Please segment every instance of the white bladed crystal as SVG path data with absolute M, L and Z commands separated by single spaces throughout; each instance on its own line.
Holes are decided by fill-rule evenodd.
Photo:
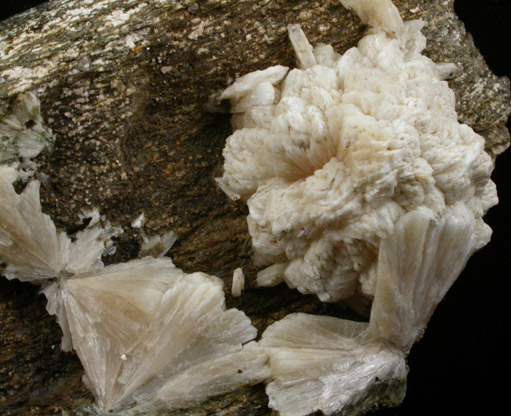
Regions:
M 38 181 L 31 181 L 19 195 L 14 191 L 13 183 L 17 177 L 17 170 L 5 165 L 0 165 L 0 200 L 2 204 L 0 211 L 0 260 L 6 264 L 5 275 L 8 279 L 17 278 L 22 281 L 43 282 L 48 279 L 59 275 L 66 267 L 69 257 L 71 241 L 64 232 L 57 230 L 53 222 L 48 215 L 43 214 L 40 203 Z
M 260 344 L 265 349 L 270 358 L 270 368 L 273 380 L 267 386 L 266 391 L 269 397 L 269 405 L 283 416 L 304 416 L 319 410 L 325 414 L 330 415 L 351 406 L 356 406 L 359 412 L 370 409 L 383 399 L 396 404 L 402 400 L 407 372 L 404 355 L 398 348 L 389 347 L 386 343 L 373 339 L 366 339 L 367 324 L 325 316 L 316 316 L 299 313 L 289 315 L 269 327 L 263 334 Z M 400 386 L 387 394 L 386 389 L 392 385 Z
M 301 29 L 299 25 L 290 25 L 289 30 L 289 38 L 294 50 L 296 54 L 298 64 L 300 68 L 308 68 L 312 67 L 317 64 L 316 59 L 313 53 L 313 48 L 308 41 L 304 33 Z
M 62 231 L 58 231 L 50 217 L 42 212 L 39 193 L 40 183 L 36 180 L 30 181 L 20 195 L 16 194 L 13 184 L 17 177 L 17 172 L 14 168 L 4 165 L 0 165 L 0 198 L 2 205 L 0 212 L 0 260 L 7 265 L 4 274 L 9 279 L 17 278 L 22 281 L 28 281 L 39 284 L 43 284 L 50 279 L 61 276 L 68 276 L 74 273 L 89 271 L 103 267 L 101 257 L 112 236 L 119 232 L 108 225 L 103 228 L 96 223 L 78 233 L 74 242 Z
M 33 173 L 38 166 L 31 159 L 39 155 L 43 150 L 52 148 L 55 138 L 50 130 L 45 124 L 41 116 L 40 105 L 38 98 L 32 91 L 18 96 L 8 105 L 0 105 L 0 164 L 9 164 L 18 166 L 18 179 L 27 180 Z
M 397 223 L 392 235 L 383 241 L 379 251 L 377 287 L 371 313 L 369 330 L 373 336 L 384 338 L 402 350 L 408 351 L 421 335 L 434 310 L 463 269 L 469 258 L 482 244 L 475 232 L 476 222 L 473 213 L 460 203 L 449 209 L 447 213 L 439 219 L 428 210 L 417 210 L 406 215 Z
M 213 395 L 219 394 L 244 384 L 256 384 L 269 376 L 265 356 L 257 347 L 242 349 L 243 344 L 255 338 L 257 332 L 244 313 L 236 309 L 226 310 L 222 280 L 202 273 L 186 274 L 174 266 L 169 258 L 147 258 L 106 267 L 99 272 L 79 275 L 63 283 L 62 296 L 74 347 L 85 369 L 86 383 L 94 394 L 102 410 L 120 410 L 135 407 L 141 410 L 181 407 Z M 176 393 L 177 385 L 181 393 Z

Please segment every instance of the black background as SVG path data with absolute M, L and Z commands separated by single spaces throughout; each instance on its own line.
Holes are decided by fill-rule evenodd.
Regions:
M 471 258 L 466 268 L 438 307 L 422 340 L 414 346 L 408 360 L 410 366 L 408 391 L 404 404 L 397 409 L 386 411 L 382 415 L 404 416 L 426 414 L 438 416 L 443 415 L 502 415 L 509 414 L 510 361 L 508 357 L 511 350 L 509 341 L 505 342 L 510 326 L 509 302 L 511 266 L 511 149 L 497 158 L 495 171 L 492 176 L 497 185 L 500 203 L 489 211 L 485 219 L 494 231 L 491 242 Z M 511 0 L 455 0 L 455 8 L 493 72 L 497 75 L 511 77 Z
M 509 300 L 511 260 L 511 179 L 511 150 L 498 157 L 493 179 L 497 184 L 500 201 L 499 205 L 491 209 L 485 219 L 494 231 L 492 241 L 470 259 L 466 269 L 438 307 L 422 340 L 414 346 L 408 360 L 410 368 L 407 395 L 403 404 L 398 409 L 389 409 L 377 412 L 378 416 L 447 415 L 492 415 L 509 414 L 508 398 L 511 394 L 510 370 L 511 348 L 509 341 L 504 341 L 510 326 Z M 455 0 L 456 11 L 465 24 L 493 72 L 500 76 L 511 76 L 511 0 Z M 0 18 L 4 18 L 44 2 L 40 0 L 23 1 L 11 0 L 0 0 Z

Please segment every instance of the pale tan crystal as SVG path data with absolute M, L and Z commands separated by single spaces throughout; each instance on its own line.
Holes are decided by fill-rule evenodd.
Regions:
M 445 215 L 439 218 L 430 211 L 424 209 L 409 213 L 397 223 L 393 233 L 389 238 L 383 241 L 379 251 L 377 287 L 371 313 L 369 330 L 373 336 L 383 338 L 407 352 L 421 335 L 434 310 L 464 268 L 470 256 L 485 243 L 476 233 L 476 221 L 472 212 L 460 203 L 449 209 Z
M 236 309 L 225 310 L 222 280 L 202 273 L 186 274 L 174 266 L 169 258 L 146 258 L 107 267 L 101 271 L 77 276 L 63 283 L 62 295 L 74 347 L 85 369 L 86 383 L 94 394 L 100 407 L 105 410 L 137 408 L 145 411 L 160 408 L 180 407 L 204 398 L 227 391 L 243 384 L 256 384 L 269 376 L 264 354 L 256 347 L 243 349 L 243 344 L 253 339 L 257 332 L 243 312 Z M 175 393 L 178 385 L 181 393 Z
M 58 231 L 49 216 L 43 214 L 40 203 L 39 192 L 39 181 L 29 182 L 23 192 L 18 195 L 15 191 L 12 183 L 16 180 L 18 173 L 16 169 L 3 165 L 0 169 L 0 199 L 2 206 L 0 213 L 0 260 L 6 264 L 5 275 L 8 279 L 18 278 L 23 281 L 42 282 L 57 275 L 66 268 L 71 247 L 71 241 L 64 232 Z
M 234 269 L 233 276 L 231 293 L 233 297 L 240 297 L 244 289 L 245 283 L 245 278 L 243 272 L 241 268 Z
M 266 350 L 270 358 L 270 367 L 273 381 L 268 384 L 266 390 L 269 397 L 269 405 L 283 416 L 304 416 L 316 411 L 329 415 L 354 405 L 368 409 L 383 396 L 384 392 L 377 392 L 380 385 L 403 384 L 407 373 L 404 355 L 398 348 L 394 348 L 379 340 L 367 338 L 367 324 L 325 316 L 316 316 L 304 314 L 291 314 L 272 325 L 265 331 L 260 343 Z M 392 393 L 396 402 L 401 401 L 405 389 L 399 388 Z
M 269 368 L 267 364 L 268 358 L 264 350 L 258 347 L 256 343 L 249 343 L 242 349 L 211 360 L 203 361 L 186 369 L 168 380 L 155 392 L 140 393 L 133 395 L 140 404 L 135 407 L 134 411 L 144 411 L 158 409 L 165 409 L 184 408 L 211 397 L 233 390 L 248 384 L 255 384 L 270 377 Z
M 73 242 L 63 231 L 58 231 L 50 217 L 42 212 L 39 193 L 40 183 L 36 180 L 30 181 L 20 195 L 16 193 L 13 186 L 18 174 L 17 170 L 9 166 L 0 165 L 0 198 L 2 205 L 0 212 L 0 260 L 6 264 L 5 275 L 8 279 L 16 278 L 22 281 L 28 281 L 39 284 L 45 284 L 49 279 L 97 269 L 102 267 L 101 257 L 112 236 L 117 232 L 107 224 L 106 228 L 101 227 L 97 221 L 91 223 L 89 227 L 77 233 Z M 100 218 L 97 210 L 89 215 Z

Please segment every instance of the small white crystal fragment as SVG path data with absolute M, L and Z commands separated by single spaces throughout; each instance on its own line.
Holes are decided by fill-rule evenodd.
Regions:
M 83 213 L 82 218 L 91 218 L 90 222 L 86 228 L 76 233 L 74 240 L 70 245 L 69 258 L 66 267 L 66 272 L 74 274 L 83 273 L 103 268 L 102 255 L 111 249 L 112 243 L 111 238 L 122 233 L 122 229 L 113 226 L 103 218 L 101 224 L 100 219 L 101 217 L 97 208 L 91 210 Z
M 392 35 L 401 35 L 403 28 L 403 22 L 398 10 L 392 2 L 392 0 L 340 0 L 343 6 L 349 9 L 351 9 L 359 16 L 363 23 L 367 24 L 374 28 L 382 29 Z
M 231 293 L 233 297 L 240 297 L 244 289 L 245 283 L 245 278 L 243 272 L 241 268 L 238 268 L 234 270 L 233 276 Z
M 458 73 L 459 72 L 458 68 L 456 64 L 450 63 L 439 63 L 441 64 L 436 64 L 438 70 L 440 74 L 440 77 L 445 80 L 454 78 Z
M 0 164 L 16 164 L 19 169 L 18 177 L 25 181 L 31 176 L 37 167 L 31 159 L 39 155 L 44 149 L 48 149 L 53 146 L 55 139 L 51 131 L 45 124 L 41 116 L 40 105 L 36 95 L 32 92 L 18 95 L 10 106 L 0 106 Z
M 132 221 L 131 226 L 134 228 L 142 228 L 144 225 L 146 221 L 145 214 L 143 213 L 141 213 L 137 218 Z
M 144 213 L 142 213 L 130 223 L 132 227 L 141 230 L 142 242 L 140 248 L 139 257 L 151 256 L 154 257 L 162 257 L 166 255 L 177 239 L 176 234 L 172 231 L 168 231 L 160 235 L 147 235 L 143 228 L 147 220 Z
M 167 231 L 161 235 L 147 236 L 143 231 L 142 235 L 143 241 L 140 250 L 140 257 L 149 256 L 158 257 L 162 257 L 166 255 L 177 239 L 176 234 L 172 231 Z

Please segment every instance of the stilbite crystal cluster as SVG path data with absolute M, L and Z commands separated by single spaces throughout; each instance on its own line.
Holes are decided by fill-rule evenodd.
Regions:
M 368 325 L 329 317 L 293 314 L 267 328 L 260 342 L 269 355 L 272 380 L 267 386 L 271 406 L 283 415 L 298 416 L 317 411 L 356 415 L 382 405 L 398 405 L 404 397 L 407 370 L 405 356 L 422 333 L 433 311 L 461 271 L 472 253 L 489 242 L 491 231 L 481 218 L 497 201 L 496 188 L 489 178 L 494 164 L 484 150 L 484 139 L 457 120 L 454 95 L 443 78 L 456 71 L 454 65 L 437 65 L 421 54 L 426 44 L 421 21 L 403 22 L 391 0 L 340 0 L 345 6 L 353 9 L 371 28 L 357 46 L 340 55 L 329 45 L 310 46 L 300 26 L 289 27 L 289 37 L 296 53 L 299 70 L 276 66 L 241 77 L 219 96 L 230 101 L 234 131 L 224 147 L 224 176 L 216 180 L 229 197 L 246 201 L 249 208 L 248 223 L 257 262 L 268 267 L 258 274 L 258 284 L 269 287 L 285 280 L 289 286 L 331 302 L 348 299 L 358 308 L 360 295 L 373 302 Z
M 255 384 L 269 377 L 266 354 L 256 344 L 242 345 L 255 338 L 257 331 L 243 312 L 236 309 L 226 310 L 222 280 L 202 273 L 187 274 L 175 267 L 169 258 L 146 258 L 103 268 L 101 257 L 112 234 L 97 226 L 79 232 L 74 243 L 62 231 L 57 231 L 51 219 L 41 211 L 37 181 L 31 181 L 21 195 L 16 194 L 12 185 L 17 173 L 12 167 L 0 166 L 0 192 L 2 203 L 0 214 L 0 257 L 6 265 L 5 276 L 39 284 L 48 299 L 48 312 L 56 315 L 64 334 L 62 344 L 63 350 L 75 349 L 85 369 L 85 383 L 94 394 L 101 411 L 137 411 L 142 412 L 183 407 L 246 384 Z
M 84 382 L 96 397 L 98 412 L 145 413 L 184 407 L 247 384 L 255 384 L 270 377 L 266 353 L 255 343 L 248 343 L 257 336 L 257 331 L 245 314 L 237 309 L 226 310 L 223 283 L 219 278 L 202 273 L 187 274 L 175 267 L 170 259 L 150 257 L 105 267 L 101 259 L 118 230 L 106 223 L 103 228 L 97 209 L 87 214 L 90 219 L 88 227 L 76 234 L 73 240 L 57 228 L 49 216 L 41 211 L 38 180 L 31 180 L 20 194 L 16 193 L 13 182 L 30 176 L 17 161 L 37 156 L 38 151 L 25 155 L 23 148 L 39 141 L 29 131 L 23 141 L 17 136 L 5 143 L 13 143 L 12 151 L 0 166 L 0 259 L 5 266 L 3 273 L 9 279 L 15 278 L 40 285 L 48 300 L 47 310 L 56 317 L 63 331 L 62 346 L 64 350 L 75 350 L 85 369 Z M 152 250 L 162 257 L 176 238 L 170 233 L 145 239 L 140 251 Z M 5 124 L 14 128 L 20 124 L 20 115 L 14 114 Z M 238 282 L 240 294 L 243 282 Z M 36 146 L 39 151 L 45 146 Z
M 397 405 L 402 401 L 405 392 L 407 369 L 403 352 L 369 336 L 367 329 L 368 324 L 324 316 L 301 314 L 290 314 L 269 327 L 263 335 L 261 343 L 270 357 L 270 367 L 273 380 L 268 384 L 266 391 L 269 397 L 269 405 L 283 416 L 294 416 L 307 415 L 316 411 L 321 411 L 328 415 L 352 407 L 352 414 L 362 414 L 384 401 L 388 405 Z
M 175 267 L 169 258 L 147 258 L 109 266 L 98 272 L 76 276 L 63 284 L 62 295 L 74 347 L 85 369 L 87 384 L 104 410 L 121 410 L 135 407 L 136 411 L 143 411 L 184 407 L 213 395 L 223 393 L 244 384 L 255 384 L 269 377 L 265 353 L 255 346 L 242 349 L 243 344 L 255 338 L 257 331 L 243 312 L 236 309 L 225 310 L 223 284 L 220 279 L 201 273 L 187 274 Z
M 381 243 L 393 233 L 396 223 L 409 212 L 428 208 L 438 220 L 457 204 L 464 204 L 476 225 L 474 233 L 479 249 L 489 241 L 491 231 L 482 220 L 484 213 L 497 202 L 495 186 L 489 177 L 494 163 L 484 151 L 484 139 L 466 125 L 458 123 L 453 92 L 442 78 L 446 71 L 421 54 L 426 42 L 420 31 L 423 25 L 422 21 L 396 22 L 394 10 L 391 21 L 375 27 L 354 47 L 341 56 L 328 45 L 310 46 L 299 26 L 290 27 L 289 34 L 301 68 L 288 71 L 286 67 L 276 66 L 244 76 L 224 91 L 220 98 L 231 100 L 235 132 L 228 138 L 224 151 L 224 176 L 217 181 L 231 198 L 240 198 L 247 202 L 249 209 L 248 224 L 257 261 L 271 268 L 260 273 L 259 284 L 270 285 L 285 280 L 287 284 L 305 294 L 314 293 L 323 301 L 334 302 L 361 294 L 371 300 L 375 295 L 378 251 Z M 379 6 L 373 9 L 365 2 L 348 2 L 364 11 L 363 18 L 370 22 L 377 21 L 384 16 L 377 13 L 384 3 L 393 10 L 391 2 L 377 2 Z
M 61 281 L 72 275 L 103 268 L 101 257 L 110 244 L 112 237 L 119 231 L 106 222 L 105 227 L 100 225 L 98 211 L 94 210 L 88 214 L 92 220 L 87 228 L 77 233 L 73 242 L 63 231 L 58 231 L 50 217 L 42 212 L 39 193 L 40 182 L 36 180 L 30 181 L 20 195 L 15 192 L 13 183 L 18 176 L 25 176 L 10 166 L 0 164 L 0 198 L 1 202 L 0 219 L 0 259 L 6 266 L 2 273 L 9 279 L 17 279 L 40 285 L 48 300 L 47 310 L 50 314 L 55 315 L 63 330 L 62 349 L 69 352 L 72 348 L 66 317 L 62 309 L 58 287 Z
M 42 119 L 40 111 L 40 105 L 38 100 L 34 93 L 30 92 L 25 94 L 21 94 L 14 99 L 11 104 L 4 106 L 0 106 L 0 164 L 18 165 L 20 178 L 26 180 L 33 173 L 37 166 L 31 159 L 35 157 L 45 150 L 52 148 L 54 141 L 54 137 L 50 129 L 45 126 Z
M 383 241 L 379 249 L 377 286 L 369 323 L 359 323 L 330 317 L 301 314 L 290 315 L 269 327 L 262 336 L 261 345 L 267 349 L 273 381 L 267 387 L 271 407 L 280 411 L 283 416 L 300 416 L 319 410 L 331 415 L 338 411 L 351 409 L 349 414 L 359 414 L 382 405 L 398 405 L 404 397 L 407 371 L 404 356 L 421 335 L 433 311 L 464 267 L 469 257 L 477 249 L 479 242 L 474 238 L 475 222 L 466 207 L 459 203 L 438 220 L 430 210 L 417 210 L 407 214 L 399 220 L 392 235 Z

